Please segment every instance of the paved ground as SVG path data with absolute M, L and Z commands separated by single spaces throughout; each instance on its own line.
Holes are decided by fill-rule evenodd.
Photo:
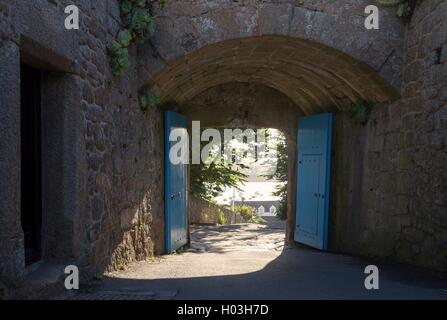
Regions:
M 422 270 L 400 266 L 375 263 L 380 268 L 380 290 L 369 291 L 364 288 L 364 268 L 373 262 L 349 256 L 325 253 L 303 247 L 284 247 L 284 230 L 252 224 L 244 224 L 220 227 L 196 227 L 192 229 L 192 241 L 190 250 L 183 253 L 157 258 L 153 261 L 132 264 L 127 270 L 107 275 L 96 291 L 127 294 L 127 298 L 132 298 L 132 294 L 144 294 L 155 299 L 382 299 L 447 299 L 447 280 L 439 275 L 429 274 Z

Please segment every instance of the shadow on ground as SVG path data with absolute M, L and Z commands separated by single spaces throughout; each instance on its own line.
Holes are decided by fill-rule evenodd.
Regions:
M 192 245 L 203 246 L 205 250 L 194 250 L 180 254 L 165 256 L 152 262 L 144 262 L 133 265 L 128 270 L 108 275 L 97 288 L 98 292 L 110 291 L 117 292 L 144 292 L 163 299 L 189 299 L 193 300 L 224 299 L 402 299 L 447 299 L 447 280 L 445 274 L 433 274 L 423 270 L 406 266 L 389 264 L 356 257 L 323 252 L 300 246 L 284 246 L 284 235 L 283 230 L 247 224 L 219 227 L 198 227 L 192 229 Z M 380 290 L 366 290 L 364 286 L 365 275 L 364 268 L 371 264 L 377 265 L 380 271 Z

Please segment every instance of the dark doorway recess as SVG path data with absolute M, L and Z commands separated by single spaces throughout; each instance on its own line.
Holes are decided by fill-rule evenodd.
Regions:
M 41 151 L 42 147 L 41 136 L 41 83 L 42 75 L 40 71 L 29 66 L 22 64 L 21 67 L 21 222 L 24 233 L 25 257 L 26 266 L 40 260 L 42 251 L 41 227 L 42 223 L 42 170 Z

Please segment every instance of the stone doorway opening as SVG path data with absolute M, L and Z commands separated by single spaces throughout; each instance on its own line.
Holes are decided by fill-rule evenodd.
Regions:
M 280 216 L 288 221 L 294 219 L 295 213 L 295 180 L 296 138 L 296 119 L 303 115 L 292 100 L 281 92 L 273 88 L 260 84 L 245 82 L 231 82 L 211 87 L 203 91 L 181 106 L 176 106 L 174 110 L 186 116 L 190 125 L 194 121 L 199 121 L 202 128 L 216 128 L 220 130 L 229 129 L 233 130 L 238 128 L 242 131 L 248 128 L 254 131 L 270 129 L 281 133 L 282 145 L 281 156 L 278 160 L 278 165 L 282 175 L 281 179 L 284 184 L 283 198 L 280 204 L 283 211 Z M 195 201 L 193 193 L 191 197 L 190 218 L 193 224 L 202 217 L 197 217 L 198 212 L 208 211 L 213 205 L 205 204 L 201 201 Z M 272 205 L 267 198 L 267 205 L 258 204 L 254 211 L 258 214 L 260 207 L 264 207 L 264 215 L 269 215 Z M 245 202 L 250 205 L 250 200 L 255 203 L 257 199 L 252 199 L 239 197 L 237 205 Z M 275 214 L 268 218 L 270 223 L 275 224 L 276 220 L 276 211 L 281 210 L 275 205 Z M 231 217 L 231 203 L 225 203 L 230 209 L 227 215 Z M 287 228 L 287 236 L 292 234 L 291 228 Z M 213 223 L 217 222 L 217 216 L 213 215 Z M 229 220 L 233 222 L 241 222 L 236 219 Z M 190 173 L 194 176 L 194 167 Z M 214 207 L 214 211 L 219 209 Z
M 66 264 L 77 256 L 81 248 L 75 245 L 78 236 L 74 231 L 82 214 L 78 213 L 85 200 L 82 183 L 84 177 L 80 174 L 81 161 L 77 157 L 82 137 L 77 134 L 80 129 L 78 108 L 80 96 L 77 78 L 64 67 L 66 61 L 44 47 L 24 37 L 17 58 L 17 65 L 20 100 L 18 129 L 19 160 L 18 166 L 20 175 L 18 193 L 20 208 L 18 219 L 19 233 L 22 240 L 18 258 L 21 268 L 19 272 L 24 279 L 44 274 L 46 269 L 61 264 Z
M 279 130 L 268 128 L 226 128 L 218 131 L 241 132 L 254 135 L 258 134 L 266 139 L 266 146 L 259 146 L 259 154 L 255 152 L 254 157 L 259 156 L 256 160 L 252 155 L 244 154 L 241 163 L 226 164 L 204 163 L 191 165 L 191 195 L 203 198 L 229 209 L 233 210 L 239 206 L 249 206 L 253 212 L 263 217 L 280 215 L 285 220 L 286 212 L 280 212 L 280 200 L 286 201 L 287 191 L 287 145 L 285 135 Z M 246 135 L 242 141 L 233 140 L 228 143 L 237 147 L 242 146 L 246 153 L 248 148 L 252 147 L 254 153 L 259 142 L 249 142 Z M 219 149 L 219 154 L 223 151 Z
M 208 161 L 190 165 L 190 180 L 189 219 L 191 238 L 191 246 L 207 247 L 200 244 L 201 236 L 197 237 L 197 226 L 214 226 L 218 225 L 222 227 L 250 223 L 259 225 L 261 230 L 265 227 L 274 229 L 280 232 L 285 232 L 285 221 L 287 217 L 288 182 L 288 153 L 287 140 L 285 134 L 279 130 L 271 128 L 254 128 L 247 125 L 242 127 L 201 128 L 202 141 L 200 150 L 202 155 L 213 145 L 209 155 Z M 231 163 L 226 162 L 227 153 L 231 148 L 235 157 Z M 224 136 L 233 136 L 241 135 L 229 141 Z M 212 162 L 217 156 L 221 160 Z M 215 139 L 222 140 L 216 143 Z M 236 162 L 236 153 L 239 157 Z M 236 227 L 234 231 L 240 230 Z
M 159 99 L 159 104 L 167 109 L 183 114 L 188 118 L 188 122 L 200 120 L 203 127 L 273 127 L 282 130 L 286 136 L 288 148 L 288 194 L 295 195 L 297 167 L 296 161 L 297 135 L 297 118 L 324 113 L 332 113 L 337 116 L 335 121 L 339 123 L 340 114 L 354 103 L 361 100 L 379 104 L 395 100 L 398 96 L 393 87 L 364 62 L 334 48 L 304 39 L 271 35 L 227 40 L 202 47 L 170 62 L 149 80 L 145 84 Z M 295 219 L 296 203 L 295 196 L 290 196 L 287 201 L 287 240 L 293 242 L 296 223 Z
M 42 224 L 42 169 L 41 104 L 41 81 L 42 75 L 40 71 L 22 63 L 21 68 L 21 176 L 21 223 L 24 235 L 25 263 L 27 266 L 39 260 L 42 255 L 42 236 L 41 232 Z

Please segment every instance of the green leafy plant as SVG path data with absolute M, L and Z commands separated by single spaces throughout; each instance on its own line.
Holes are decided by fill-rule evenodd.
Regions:
M 142 43 L 155 33 L 155 22 L 153 17 L 150 12 L 150 6 L 152 2 L 158 2 L 160 7 L 164 7 L 166 3 L 166 0 L 120 0 L 120 6 L 123 29 L 119 32 L 117 36 L 108 46 L 108 50 L 110 58 L 110 64 L 112 72 L 115 76 L 122 74 L 129 64 L 129 47 L 135 43 Z
M 156 109 L 158 101 L 158 99 L 156 95 L 151 92 L 148 88 L 142 88 L 139 94 L 139 104 L 142 110 L 145 111 L 150 107 L 153 109 Z
M 396 15 L 401 18 L 403 19 L 407 19 L 411 18 L 415 8 L 422 0 L 375 0 L 376 3 L 383 6 L 397 7 L 396 11 Z
M 113 75 L 117 75 L 121 74 L 123 70 L 127 68 L 129 63 L 129 53 L 128 48 L 131 42 L 131 35 L 129 30 L 123 30 L 118 34 L 117 38 L 110 43 L 108 47 L 110 58 L 110 63 Z
M 363 125 L 364 125 L 368 122 L 369 118 L 369 117 L 374 106 L 370 103 L 365 100 L 361 99 L 359 99 L 359 100 L 351 104 L 351 106 L 344 111 L 348 113 L 355 119 Z
M 224 214 L 221 210 L 218 210 L 218 224 L 221 225 L 227 225 L 228 223 L 228 221 Z
M 252 207 L 244 205 L 238 205 L 234 207 L 234 212 L 239 213 L 244 220 L 248 222 L 249 221 L 252 219 L 255 213 L 254 209 Z
M 234 207 L 234 212 L 239 213 L 243 219 L 247 222 L 259 224 L 264 224 L 267 222 L 262 217 L 258 215 L 256 211 L 251 207 L 246 205 L 238 205 Z
M 269 180 L 280 182 L 275 188 L 273 196 L 281 198 L 278 203 L 278 208 L 276 213 L 276 217 L 280 220 L 287 220 L 287 203 L 288 181 L 288 154 L 286 136 L 282 133 L 280 133 L 277 138 L 278 139 L 277 148 L 277 168 L 273 174 L 265 175 L 263 176 Z
M 142 43 L 155 33 L 155 22 L 153 17 L 150 12 L 150 4 L 157 1 L 160 7 L 166 6 L 166 0 L 120 0 L 120 6 L 123 29 L 118 34 L 114 40 L 107 47 L 109 55 L 112 74 L 119 77 L 129 65 L 129 47 L 135 43 Z M 139 93 L 139 105 L 144 112 L 150 107 L 155 110 L 158 102 L 156 97 L 148 88 L 142 88 Z
M 263 219 L 260 215 L 259 216 L 256 212 L 250 221 L 249 221 L 250 223 L 261 224 L 265 224 L 267 223 L 265 219 Z

